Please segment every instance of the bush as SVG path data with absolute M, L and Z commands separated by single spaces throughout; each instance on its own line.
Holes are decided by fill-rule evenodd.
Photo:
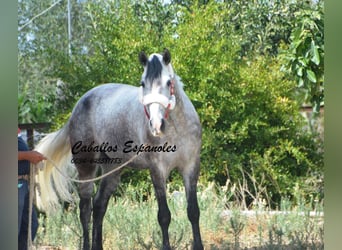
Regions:
M 303 187 L 307 195 L 316 195 L 321 199 L 323 193 L 317 193 L 319 182 L 318 180 L 314 189 L 309 190 L 305 183 L 305 177 L 318 174 L 318 179 L 322 178 L 322 154 L 318 152 L 322 145 L 316 141 L 312 135 L 303 130 L 304 120 L 299 111 L 300 104 L 296 99 L 296 83 L 287 79 L 280 70 L 281 66 L 277 59 L 265 56 L 254 56 L 254 59 L 240 59 L 238 45 L 234 43 L 235 39 L 231 29 L 227 25 L 226 19 L 230 11 L 223 5 L 213 3 L 197 7 L 193 6 L 192 11 L 184 13 L 182 21 L 177 27 L 177 36 L 166 41 L 175 56 L 173 63 L 177 73 L 181 76 L 185 86 L 185 90 L 193 102 L 199 114 L 203 127 L 202 166 L 202 180 L 215 181 L 222 185 L 229 179 L 236 183 L 241 180 L 243 172 L 248 176 L 255 175 L 256 183 L 263 183 L 266 187 L 265 197 L 278 205 L 282 196 L 287 196 L 291 197 L 297 185 Z M 249 180 L 249 190 L 253 190 L 252 180 Z

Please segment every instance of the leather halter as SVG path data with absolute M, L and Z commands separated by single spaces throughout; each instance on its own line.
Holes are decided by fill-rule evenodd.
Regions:
M 144 106 L 144 111 L 146 115 L 147 118 L 150 119 L 150 114 L 149 114 L 147 109 L 147 105 L 154 103 L 158 103 L 164 106 L 166 110 L 165 109 L 164 118 L 168 120 L 169 112 L 169 111 L 174 109 L 176 104 L 176 101 L 174 93 L 174 90 L 175 80 L 173 76 L 170 80 L 170 84 L 169 88 L 170 92 L 170 98 L 167 98 L 165 95 L 153 93 L 143 96 L 142 91 L 142 87 L 139 88 L 141 88 L 140 92 L 140 100 L 141 102 Z

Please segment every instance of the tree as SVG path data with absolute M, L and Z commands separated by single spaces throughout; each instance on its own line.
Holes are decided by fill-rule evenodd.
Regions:
M 54 92 L 51 88 L 53 80 L 44 75 L 50 65 L 46 64 L 45 41 L 51 42 L 53 33 L 49 32 L 51 28 L 52 24 L 46 16 L 42 14 L 44 9 L 49 9 L 50 5 L 46 2 L 42 3 L 37 1 L 18 1 L 18 31 L 18 69 L 19 91 L 19 101 L 18 110 L 20 122 L 26 122 L 49 121 L 47 114 L 51 109 L 54 95 L 48 95 L 49 92 Z M 60 4 L 55 4 L 51 10 L 58 10 Z M 57 17 L 51 21 L 58 21 Z M 61 34 L 60 30 L 55 34 Z M 55 42 L 58 45 L 60 39 Z
M 18 105 L 19 121 L 22 122 L 52 121 L 55 115 L 59 113 L 56 109 L 56 85 L 59 77 L 51 73 L 55 67 L 57 57 L 56 54 L 61 54 L 68 55 L 67 9 L 65 1 L 57 1 L 53 3 L 39 1 L 35 0 L 30 1 L 22 0 L 18 2 L 18 57 L 19 101 Z M 80 51 L 87 46 L 87 34 L 84 30 L 85 18 L 83 12 L 83 3 L 74 0 L 73 3 L 72 13 L 73 25 L 75 32 L 72 44 L 73 49 Z
M 324 99 L 324 24 L 323 1 L 318 1 L 316 4 L 308 3 L 301 9 L 295 12 L 295 18 L 293 23 L 293 27 L 290 38 L 290 44 L 286 46 L 282 53 L 282 56 L 284 60 L 284 68 L 290 75 L 293 78 L 297 81 L 299 90 L 304 92 L 304 102 L 312 104 L 316 115 L 319 113 L 320 107 Z

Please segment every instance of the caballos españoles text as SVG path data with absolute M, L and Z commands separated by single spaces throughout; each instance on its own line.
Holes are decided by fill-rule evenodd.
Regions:
M 124 153 L 129 153 L 133 152 L 137 154 L 145 152 L 151 153 L 152 152 L 158 153 L 163 152 L 176 152 L 177 148 L 176 145 L 169 145 L 167 141 L 162 145 L 135 144 L 134 141 L 130 140 L 124 143 L 122 151 Z M 81 141 L 77 141 L 72 147 L 72 154 L 75 155 L 80 153 L 93 152 L 104 152 L 102 153 L 117 152 L 118 150 L 118 146 L 116 145 L 112 145 L 108 142 L 103 142 L 100 144 L 96 144 L 93 140 L 90 144 L 85 144 Z

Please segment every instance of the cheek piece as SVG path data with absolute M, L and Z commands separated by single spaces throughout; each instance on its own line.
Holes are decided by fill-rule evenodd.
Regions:
M 169 111 L 174 109 L 176 104 L 176 99 L 174 93 L 174 78 L 172 78 L 170 86 L 170 98 L 166 97 L 167 96 L 157 93 L 151 93 L 144 96 L 143 93 L 143 87 L 141 86 L 139 90 L 139 100 L 144 106 L 144 110 L 147 117 L 149 120 L 150 116 L 146 106 L 153 103 L 157 103 L 162 105 L 165 109 L 165 111 L 164 118 L 167 119 L 168 117 Z

